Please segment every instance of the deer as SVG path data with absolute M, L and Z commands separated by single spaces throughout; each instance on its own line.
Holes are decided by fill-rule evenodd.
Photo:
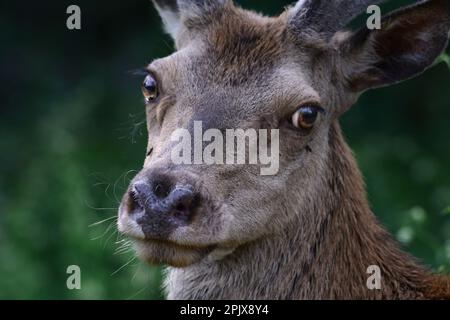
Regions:
M 146 263 L 166 266 L 163 287 L 167 299 L 205 300 L 210 299 L 295 300 L 314 299 L 450 299 L 450 280 L 448 276 L 435 273 L 405 251 L 385 229 L 370 208 L 363 177 L 340 128 L 339 119 L 366 90 L 392 85 L 419 75 L 432 65 L 447 46 L 450 28 L 450 0 L 418 1 L 382 16 L 380 29 L 362 28 L 356 31 L 347 31 L 348 24 L 371 5 L 383 2 L 372 0 L 299 0 L 277 17 L 269 17 L 240 7 L 231 0 L 152 0 L 165 28 L 174 41 L 175 52 L 167 57 L 156 59 L 147 66 L 141 89 L 145 100 L 148 142 L 143 168 L 131 181 L 118 210 L 118 230 L 133 241 L 137 256 Z M 259 175 L 258 165 L 236 165 L 176 164 L 171 161 L 171 151 L 175 146 L 170 134 L 179 127 L 192 132 L 194 121 L 202 121 L 203 129 L 250 128 L 279 129 L 279 171 L 273 175 Z M 368 266 L 378 266 L 381 275 L 379 289 L 367 288 Z

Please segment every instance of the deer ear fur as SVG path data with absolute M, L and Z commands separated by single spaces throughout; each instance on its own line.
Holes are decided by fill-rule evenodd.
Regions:
M 450 28 L 450 0 L 430 0 L 394 12 L 383 19 L 380 30 L 371 30 L 364 28 L 355 33 L 344 41 L 341 46 L 341 52 L 344 62 L 344 68 L 349 88 L 353 91 L 358 92 L 371 88 L 389 85 L 415 76 L 421 73 L 434 63 L 437 57 L 444 51 L 447 46 Z
M 171 35 L 175 42 L 179 43 L 183 33 L 185 30 L 185 22 L 203 18 L 227 4 L 230 0 L 152 0 L 163 22 L 166 32 Z

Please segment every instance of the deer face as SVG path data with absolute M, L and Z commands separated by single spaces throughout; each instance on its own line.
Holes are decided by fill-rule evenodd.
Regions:
M 365 9 L 365 1 L 301 1 L 278 18 L 267 18 L 235 7 L 230 0 L 198 1 L 154 1 L 178 50 L 171 56 L 150 63 L 142 88 L 145 99 L 149 139 L 144 168 L 132 181 L 119 210 L 119 230 L 135 239 L 137 252 L 143 259 L 153 263 L 165 263 L 176 266 L 188 266 L 208 256 L 216 257 L 248 242 L 279 233 L 293 220 L 311 219 L 320 201 L 321 190 L 328 187 L 325 181 L 329 158 L 329 127 L 354 102 L 361 91 L 374 87 L 390 84 L 413 76 L 427 68 L 445 48 L 450 27 L 448 2 L 436 0 L 396 13 L 385 19 L 381 30 L 370 31 L 365 29 L 355 33 L 336 32 L 351 18 Z M 173 161 L 173 151 L 177 144 L 172 135 L 176 130 L 183 129 L 195 138 L 195 122 L 201 122 L 201 133 L 211 128 L 223 133 L 228 129 L 278 130 L 277 141 L 269 134 L 268 145 L 278 144 L 277 171 L 272 175 L 260 175 L 261 164 L 178 164 Z M 317 13 L 330 12 L 329 22 Z

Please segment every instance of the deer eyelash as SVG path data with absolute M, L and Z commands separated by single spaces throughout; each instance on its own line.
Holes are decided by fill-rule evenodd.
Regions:
M 135 69 L 128 71 L 130 72 L 127 72 L 133 76 L 139 77 L 146 76 L 152 73 L 146 68 L 144 67 L 141 68 Z

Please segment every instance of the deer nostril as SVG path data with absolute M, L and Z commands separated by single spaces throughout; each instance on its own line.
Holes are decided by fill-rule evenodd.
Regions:
M 128 193 L 126 206 L 128 215 L 138 223 L 147 234 L 160 234 L 163 230 L 167 230 L 189 224 L 192 220 L 200 205 L 200 195 L 191 184 L 181 184 L 177 183 L 168 176 L 159 175 L 151 177 L 148 181 L 140 181 L 133 184 Z
M 182 212 L 186 211 L 187 207 L 188 206 L 186 206 L 182 203 L 181 203 L 177 205 L 175 209 L 177 211 Z
M 128 194 L 127 205 L 128 210 L 129 214 L 132 214 L 145 211 L 144 210 L 144 208 L 142 204 L 141 203 L 141 199 L 140 199 L 138 191 L 136 191 L 133 187 L 133 190 L 130 190 Z
M 159 181 L 153 184 L 153 192 L 156 197 L 163 199 L 169 196 L 172 190 L 172 188 L 171 184 L 167 181 Z
M 198 198 L 197 194 L 190 189 L 184 188 L 175 188 L 172 192 L 167 199 L 170 204 L 169 214 L 183 221 L 187 222 L 191 219 L 194 212 L 198 204 Z

